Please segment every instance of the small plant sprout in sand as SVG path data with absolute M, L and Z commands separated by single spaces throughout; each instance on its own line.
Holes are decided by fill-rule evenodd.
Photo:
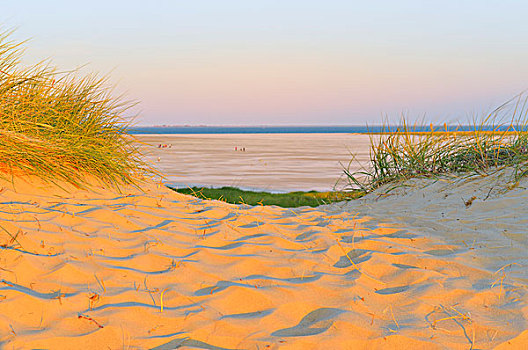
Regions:
M 450 333 L 449 331 L 443 328 L 438 327 L 438 324 L 445 322 L 453 322 L 460 327 L 464 335 L 470 346 L 470 349 L 474 349 L 475 345 L 475 329 L 473 320 L 470 313 L 465 314 L 461 312 L 452 306 L 447 307 L 447 308 L 442 305 L 436 306 L 433 311 L 429 313 L 426 319 L 430 316 L 437 313 L 443 313 L 447 317 L 441 317 L 429 323 L 433 330 L 441 330 Z M 463 322 L 466 322 L 473 327 L 472 328 L 471 336 L 467 331 L 466 326 L 464 326 Z
M 495 285 L 499 284 L 499 288 L 498 299 L 499 303 L 501 301 L 501 297 L 503 293 L 503 284 L 504 280 L 506 277 L 506 268 L 510 268 L 514 265 L 520 265 L 517 263 L 511 263 L 502 267 L 493 274 L 495 275 L 499 275 L 499 276 L 491 285 L 492 290 L 495 286 Z

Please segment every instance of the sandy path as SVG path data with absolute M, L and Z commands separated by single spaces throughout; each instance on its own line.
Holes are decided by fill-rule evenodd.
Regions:
M 120 193 L 99 188 L 94 191 L 73 190 L 69 193 L 47 187 L 35 189 L 18 181 L 15 192 L 9 183 L 2 183 L 0 207 L 1 242 L 0 263 L 0 339 L 3 349 L 47 348 L 52 349 L 173 349 L 178 347 L 212 349 L 305 349 L 490 348 L 517 336 L 527 327 L 526 288 L 507 277 L 497 282 L 498 275 L 479 263 L 480 250 L 467 248 L 403 225 L 389 216 L 374 218 L 328 208 L 291 210 L 274 207 L 247 207 L 194 199 L 151 184 L 144 185 L 145 194 L 126 187 Z M 511 342 L 523 342 L 522 336 Z

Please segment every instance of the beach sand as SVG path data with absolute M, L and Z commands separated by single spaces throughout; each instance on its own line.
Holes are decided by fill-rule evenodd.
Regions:
M 273 207 L 234 205 L 184 196 L 147 180 L 141 190 L 126 185 L 119 191 L 99 185 L 84 191 L 62 183 L 63 190 L 34 179 L 1 182 L 0 223 L 1 248 L 0 261 L 0 342 L 3 349 L 170 349 L 181 348 L 224 349 L 471 349 L 519 349 L 527 345 L 528 298 L 526 291 L 527 181 L 506 192 L 503 172 L 486 178 L 431 180 L 414 180 L 384 196 L 383 188 L 358 201 L 317 208 L 288 209 Z

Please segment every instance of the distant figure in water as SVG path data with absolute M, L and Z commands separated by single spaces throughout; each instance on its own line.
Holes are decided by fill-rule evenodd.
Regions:
M 237 151 L 237 147 L 235 146 L 234 150 L 235 148 L 235 151 Z
M 245 147 L 243 147 L 242 151 L 246 152 L 245 151 Z
M 157 161 L 160 162 L 161 158 L 159 157 L 158 156 Z
M 163 146 L 160 144 L 159 143 L 158 148 L 161 148 Z

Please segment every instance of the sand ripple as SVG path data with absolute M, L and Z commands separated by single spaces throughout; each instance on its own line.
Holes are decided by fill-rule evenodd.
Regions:
M 484 259 L 476 245 L 462 245 L 427 233 L 388 217 L 359 215 L 351 210 L 301 209 L 295 211 L 274 207 L 253 207 L 198 200 L 147 183 L 144 194 L 132 188 L 123 189 L 123 194 L 101 189 L 98 193 L 79 190 L 70 192 L 36 190 L 20 185 L 16 192 L 6 182 L 0 204 L 1 245 L 0 260 L 0 340 L 3 347 L 16 349 L 45 348 L 57 349 L 106 348 L 170 349 L 181 348 L 230 349 L 471 348 L 490 348 L 520 335 L 527 327 L 526 287 L 520 280 L 509 278 L 507 266 L 499 273 L 478 262 Z

